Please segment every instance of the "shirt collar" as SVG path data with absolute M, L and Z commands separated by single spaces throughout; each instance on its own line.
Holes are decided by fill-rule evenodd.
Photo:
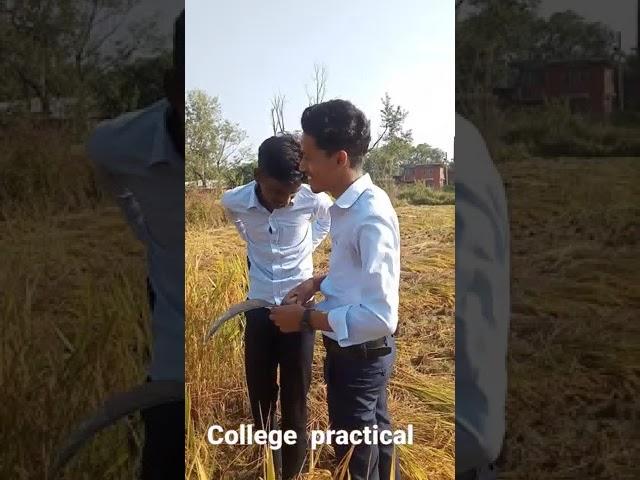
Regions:
M 343 209 L 348 209 L 354 204 L 361 194 L 372 186 L 372 182 L 369 174 L 364 174 L 349 186 L 346 191 L 341 194 L 335 201 L 335 205 Z
M 258 198 L 256 190 L 257 188 L 257 183 L 256 181 L 252 181 L 250 185 L 251 186 L 249 196 L 248 208 L 259 208 L 261 205 Z
M 260 202 L 256 190 L 258 186 L 255 180 L 250 183 L 251 186 L 249 195 L 249 199 L 248 203 L 247 208 L 257 208 L 261 207 L 265 208 Z M 303 187 L 302 186 L 294 196 L 290 203 L 290 207 L 294 205 L 297 198 L 301 193 Z
M 157 103 L 156 117 L 151 155 L 148 157 L 147 166 L 150 167 L 159 163 L 176 163 L 183 162 L 174 145 L 170 135 L 167 129 L 167 119 L 170 109 L 170 105 L 168 100 L 164 99 Z

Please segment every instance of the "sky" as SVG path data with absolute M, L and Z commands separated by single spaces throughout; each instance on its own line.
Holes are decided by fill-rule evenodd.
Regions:
M 186 88 L 203 90 L 219 99 L 224 117 L 245 130 L 254 149 L 271 134 L 270 103 L 274 94 L 285 94 L 285 129 L 300 130 L 300 115 L 308 104 L 304 84 L 311 86 L 315 64 L 324 64 L 327 71 L 327 89 L 325 99 L 340 98 L 349 100 L 362 110 L 371 121 L 373 140 L 378 136 L 381 99 L 387 91 L 394 103 L 409 111 L 404 127 L 413 131 L 414 144 L 426 143 L 444 150 L 452 157 L 454 130 L 454 2 L 439 0 L 407 0 L 373 2 L 365 0 L 329 0 L 322 2 L 239 0 L 232 2 L 213 2 L 209 0 L 189 0 L 186 10 Z
M 542 0 L 540 7 L 540 13 L 547 18 L 551 13 L 566 10 L 572 10 L 581 15 L 586 19 L 592 21 L 600 21 L 614 30 L 622 32 L 622 42 L 623 50 L 627 52 L 637 45 L 637 10 L 638 0 L 616 0 L 606 1 L 598 0 L 594 1 L 576 0 Z

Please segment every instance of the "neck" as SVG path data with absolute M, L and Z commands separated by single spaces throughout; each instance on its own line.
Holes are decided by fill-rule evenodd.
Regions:
M 361 169 L 356 170 L 349 168 L 346 174 L 336 185 L 330 192 L 332 196 L 336 199 L 340 197 L 348 188 L 364 174 Z
M 272 213 L 274 209 L 266 202 L 262 195 L 259 184 L 256 184 L 255 191 L 257 198 L 261 205 L 265 207 L 268 211 Z

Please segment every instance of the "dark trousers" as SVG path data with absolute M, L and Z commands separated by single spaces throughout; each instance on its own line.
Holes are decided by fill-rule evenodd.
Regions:
M 165 480 L 183 479 L 185 475 L 184 457 L 185 445 L 185 430 L 184 417 L 185 403 L 182 401 L 150 408 L 141 412 L 142 418 L 144 423 L 145 439 L 142 456 L 141 480 Z M 147 277 L 147 291 L 150 310 L 152 313 L 155 305 L 155 293 L 149 279 Z M 147 378 L 148 382 L 152 378 Z
M 395 359 L 395 342 L 393 337 L 388 337 L 388 344 L 392 349 L 390 354 L 373 359 L 363 359 L 329 349 L 325 358 L 324 373 L 327 386 L 327 394 L 330 428 L 334 430 L 361 430 L 366 426 L 372 427 L 377 424 L 379 431 L 392 430 L 390 417 L 387 404 L 387 387 Z M 352 480 L 390 480 L 393 450 L 394 445 L 367 445 L 362 443 L 354 448 L 349 465 L 349 471 Z M 340 462 L 349 451 L 352 446 L 334 444 L 337 461 Z M 400 479 L 399 461 L 396 461 L 396 480 Z M 325 338 L 325 346 L 330 341 Z
M 248 391 L 255 428 L 267 430 L 278 427 L 274 424 L 278 394 L 280 394 L 281 420 L 280 430 L 295 430 L 297 441 L 295 445 L 283 445 L 281 450 L 274 450 L 274 463 L 277 471 L 281 469 L 281 478 L 286 480 L 294 478 L 303 471 L 307 449 L 307 396 L 310 386 L 314 344 L 314 332 L 281 333 L 269 318 L 269 309 L 257 309 L 246 313 L 245 346 L 245 368 Z M 277 382 L 278 365 L 280 369 L 280 386 Z
M 464 426 L 456 421 L 455 442 L 456 476 L 456 480 L 497 480 L 497 469 L 495 463 L 489 461 L 478 441 Z
M 184 457 L 185 453 L 185 434 L 184 413 L 185 405 L 184 401 L 159 406 L 142 411 L 145 434 L 145 443 L 143 448 L 141 480 L 167 480 L 184 479 L 185 475 Z

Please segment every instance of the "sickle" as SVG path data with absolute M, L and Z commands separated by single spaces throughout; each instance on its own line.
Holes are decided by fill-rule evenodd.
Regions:
M 204 340 L 206 343 L 210 338 L 210 337 L 216 333 L 226 321 L 237 315 L 256 309 L 274 307 L 276 305 L 263 300 L 253 299 L 241 302 L 232 306 L 212 323 Z
M 116 394 L 108 398 L 96 413 L 82 422 L 65 441 L 57 453 L 51 467 L 52 479 L 57 475 L 77 452 L 85 444 L 99 431 L 113 424 L 122 418 L 140 410 L 140 411 L 160 405 L 184 400 L 184 382 L 165 380 L 161 381 L 152 381 L 138 386 L 129 391 Z

